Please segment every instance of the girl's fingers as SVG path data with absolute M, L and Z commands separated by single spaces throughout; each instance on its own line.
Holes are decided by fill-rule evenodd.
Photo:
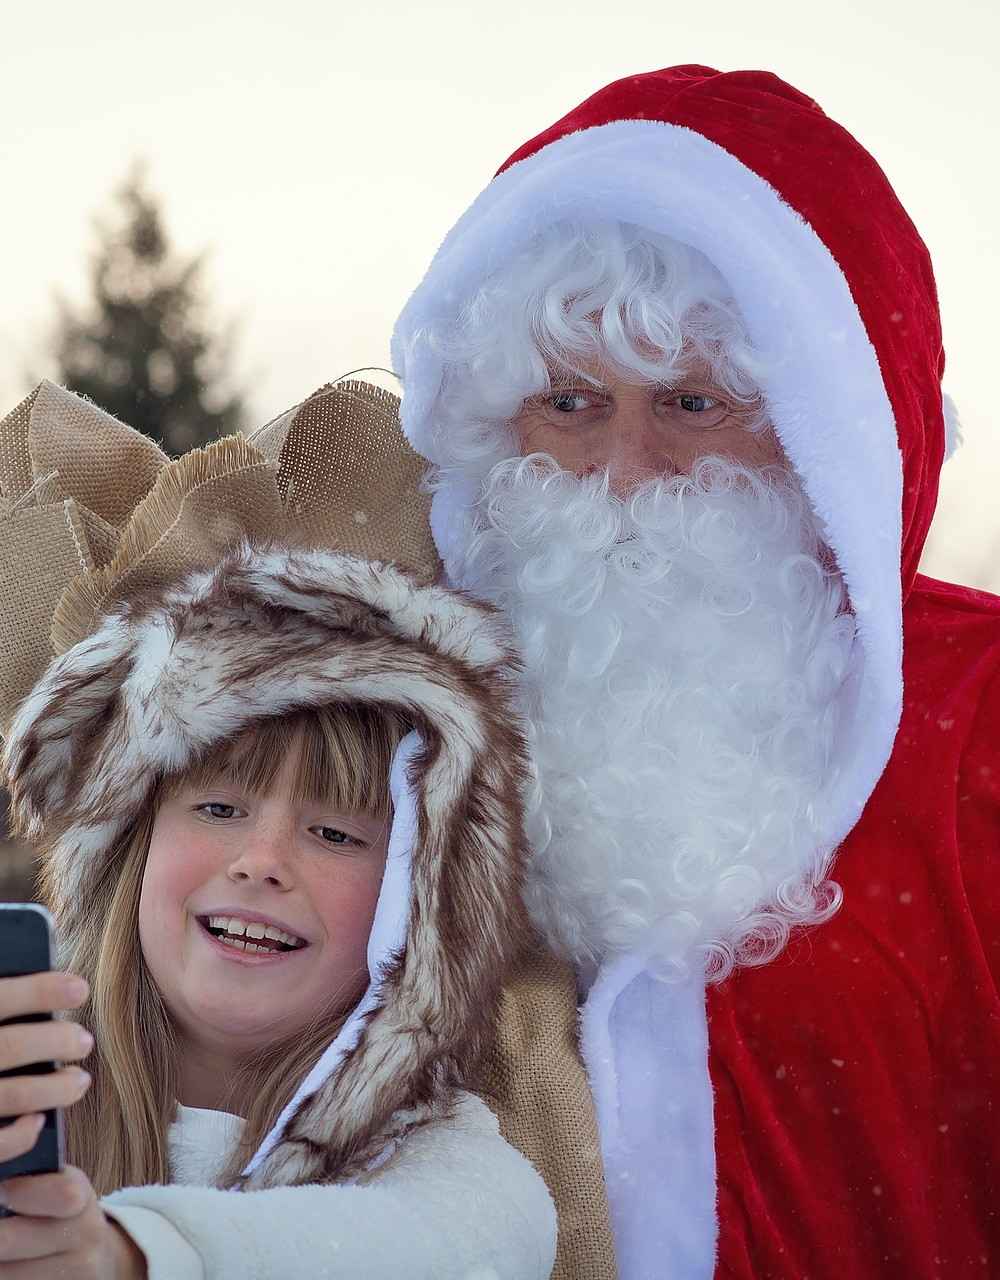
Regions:
M 52 1073 L 41 1075 L 26 1075 L 9 1077 L 0 1079 L 0 1118 L 18 1116 L 44 1111 L 58 1107 L 68 1107 L 80 1099 L 89 1087 L 91 1077 L 88 1073 L 75 1066 L 69 1066 Z
M 93 1037 L 76 1023 L 46 1019 L 39 1022 L 16 1022 L 0 1028 L 0 1071 L 14 1069 L 45 1061 L 75 1061 L 85 1057 L 93 1046 Z
M 76 1241 L 67 1238 L 64 1224 L 41 1218 L 17 1215 L 0 1220 L 0 1275 L 11 1280 L 53 1280 L 57 1277 L 69 1279 L 81 1273 L 66 1265 Z
M 14 1123 L 0 1127 L 0 1162 L 4 1162 L 25 1154 L 33 1149 L 36 1143 L 44 1122 L 44 1116 L 37 1114 L 21 1115 Z
M 58 971 L 49 971 L 16 977 L 0 979 L 0 1021 L 19 1018 L 31 1013 L 46 1013 L 78 1008 L 86 1000 L 89 990 L 86 982 L 78 976 Z
M 66 1219 L 80 1215 L 95 1197 L 91 1184 L 82 1170 L 67 1165 L 61 1172 L 24 1176 L 0 1182 L 0 1197 L 14 1213 L 27 1217 Z

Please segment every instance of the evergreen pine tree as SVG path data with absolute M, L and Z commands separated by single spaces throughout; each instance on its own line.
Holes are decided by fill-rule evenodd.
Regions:
M 61 301 L 54 346 L 58 381 L 155 439 L 174 456 L 237 428 L 243 416 L 243 397 L 231 388 L 227 374 L 232 336 L 212 335 L 207 325 L 201 282 L 202 256 L 183 260 L 172 253 L 158 203 L 147 188 L 142 170 L 135 170 L 116 194 L 116 220 L 98 225 L 98 243 L 90 267 L 92 298 L 88 307 L 78 310 Z

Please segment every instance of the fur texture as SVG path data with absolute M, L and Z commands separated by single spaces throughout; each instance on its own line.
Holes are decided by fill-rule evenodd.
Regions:
M 426 745 L 410 772 L 418 800 L 418 836 L 412 858 L 412 892 L 406 946 L 384 972 L 380 998 L 356 1044 L 326 1081 L 290 1115 L 280 1139 L 248 1181 L 254 1187 L 338 1180 L 358 1175 L 395 1138 L 450 1106 L 454 1085 L 464 1078 L 487 1043 L 505 964 L 522 937 L 521 876 L 525 853 L 520 806 L 526 755 L 510 700 L 516 662 L 503 623 L 491 608 L 417 582 L 395 567 L 328 552 L 255 547 L 247 543 L 211 571 L 198 572 L 156 598 L 132 600 L 104 619 L 96 631 L 53 662 L 21 708 L 8 738 L 6 761 L 16 822 L 31 837 L 45 833 L 50 852 L 46 873 L 60 929 L 71 934 L 113 858 L 115 847 L 161 778 L 188 767 L 212 746 L 256 722 L 302 706 L 345 701 L 398 707 L 415 723 Z

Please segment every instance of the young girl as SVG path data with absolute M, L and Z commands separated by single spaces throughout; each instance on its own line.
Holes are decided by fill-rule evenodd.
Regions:
M 521 936 L 523 746 L 510 709 L 511 651 L 494 613 L 431 584 L 437 573 L 415 459 L 397 432 L 392 398 L 357 383 L 323 391 L 249 440 L 233 436 L 171 463 L 150 441 L 47 383 L 0 425 L 0 588 L 3 665 L 0 704 L 14 817 L 41 854 L 43 895 L 55 917 L 66 971 L 0 981 L 0 1020 L 75 1008 L 77 1019 L 0 1026 L 0 1071 L 51 1058 L 70 1064 L 51 1075 L 0 1079 L 0 1115 L 21 1117 L 0 1131 L 0 1160 L 31 1149 L 44 1108 L 64 1106 L 69 1164 L 63 1172 L 7 1180 L 0 1195 L 14 1215 L 0 1222 L 0 1273 L 95 1280 L 393 1276 L 542 1280 L 555 1252 L 554 1210 L 538 1174 L 502 1138 L 488 1108 L 464 1089 L 491 1032 L 504 969 Z

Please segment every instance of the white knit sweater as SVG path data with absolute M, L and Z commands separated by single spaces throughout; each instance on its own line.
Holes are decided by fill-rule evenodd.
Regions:
M 544 1183 L 529 1163 L 500 1137 L 496 1119 L 480 1100 L 465 1094 L 453 1120 L 415 1131 L 383 1173 L 367 1186 L 309 1186 L 236 1193 L 210 1187 L 240 1132 L 243 1120 L 225 1113 L 181 1107 L 169 1134 L 172 1185 L 124 1188 L 103 1199 L 103 1207 L 134 1239 L 147 1258 L 149 1280 L 358 1280 L 547 1280 L 555 1258 L 556 1214 Z

